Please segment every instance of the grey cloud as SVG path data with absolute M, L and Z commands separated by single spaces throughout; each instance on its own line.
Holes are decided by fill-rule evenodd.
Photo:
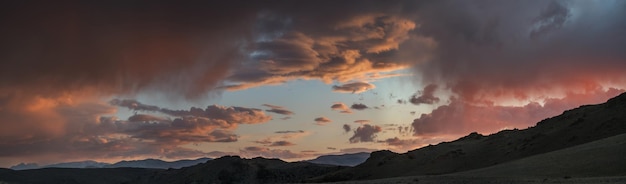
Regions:
M 314 120 L 316 123 L 316 124 L 320 125 L 324 125 L 329 123 L 333 121 L 325 117 L 317 117 L 319 118 L 315 118 Z
M 272 143 L 269 146 L 273 147 L 278 146 L 291 146 L 295 145 L 294 143 L 287 141 L 276 141 Z
M 125 107 L 132 110 L 144 111 L 148 111 L 155 112 L 160 110 L 160 108 L 156 106 L 143 104 L 135 100 L 129 99 L 114 99 L 109 102 L 112 105 L 123 107 Z
M 295 131 L 276 131 L 275 133 L 279 134 L 294 133 L 302 133 L 306 132 L 302 130 L 299 130 Z
M 270 112 L 271 112 L 284 115 L 291 115 L 295 114 L 293 112 L 288 110 L 281 106 L 272 105 L 268 104 L 263 104 L 263 106 L 270 107 L 271 109 L 265 111 Z
M 438 97 L 434 96 L 434 92 L 435 92 L 438 86 L 434 84 L 430 84 L 426 86 L 425 86 L 423 90 L 424 91 L 419 92 L 422 94 L 420 96 L 414 95 L 409 99 L 409 102 L 416 105 L 425 104 L 433 104 L 439 102 L 440 100 Z
M 337 92 L 352 93 L 361 93 L 375 88 L 375 85 L 365 82 L 356 82 L 352 83 L 349 83 L 338 86 L 336 85 L 332 86 L 333 91 Z
M 343 127 L 343 129 L 346 133 L 351 131 L 351 126 L 347 124 L 344 124 Z
M 350 143 L 369 142 L 373 142 L 376 136 L 376 134 L 382 131 L 382 128 L 379 126 L 366 124 L 359 127 L 354 131 L 354 135 L 349 139 Z
M 534 24 L 531 29 L 530 36 L 531 38 L 535 38 L 543 34 L 546 34 L 551 31 L 556 30 L 562 27 L 563 25 L 571 15 L 569 9 L 560 3 L 556 1 L 552 1 L 552 3 L 534 20 Z
M 361 103 L 353 103 L 355 104 L 351 105 L 351 108 L 357 110 L 363 110 L 369 108 L 368 106 Z

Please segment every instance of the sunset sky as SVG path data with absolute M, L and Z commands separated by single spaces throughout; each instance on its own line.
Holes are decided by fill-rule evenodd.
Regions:
M 626 1 L 614 0 L 552 1 L 548 0 L 404 1 L 389 0 L 379 1 L 260 1 L 189 1 L 175 3 L 160 1 L 83 1 L 60 3 L 56 1 L 0 1 L 0 168 L 23 163 L 45 164 L 72 161 L 93 160 L 105 162 L 151 158 L 168 160 L 229 155 L 276 158 L 292 161 L 310 159 L 320 155 L 388 149 L 397 152 L 404 152 L 430 144 L 453 140 L 471 132 L 489 134 L 505 129 L 526 128 L 541 120 L 585 104 L 601 103 L 626 90 Z

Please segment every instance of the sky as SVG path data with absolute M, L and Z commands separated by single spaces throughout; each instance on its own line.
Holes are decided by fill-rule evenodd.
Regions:
M 250 158 L 259 156 L 293 161 L 310 159 L 320 155 L 351 153 L 386 149 L 401 153 L 427 145 L 456 139 L 472 132 L 489 134 L 506 129 L 531 127 L 541 120 L 585 104 L 601 103 L 626 91 L 626 2 L 617 0 L 526 0 L 421 1 L 417 0 L 357 1 L 292 1 L 263 0 L 214 2 L 196 1 L 175 2 L 159 1 L 5 1 L 0 3 L 0 150 L 0 168 L 23 163 L 52 163 L 87 160 L 106 162 L 152 158 L 167 160 L 234 155 Z

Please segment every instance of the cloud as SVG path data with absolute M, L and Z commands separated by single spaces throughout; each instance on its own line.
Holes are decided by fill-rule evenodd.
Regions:
M 317 117 L 319 118 L 315 118 L 314 121 L 315 121 L 317 125 L 325 125 L 333 121 L 325 117 Z
M 333 91 L 337 92 L 348 93 L 360 93 L 373 89 L 375 89 L 375 85 L 365 82 L 355 82 L 353 83 L 349 83 L 338 86 L 336 85 L 332 86 Z
M 270 139 L 276 139 L 278 138 L 283 139 L 287 139 L 291 140 L 296 139 L 307 136 L 311 134 L 311 132 L 309 131 L 297 130 L 299 131 L 280 131 L 274 132 L 279 135 L 274 136 L 270 136 Z
M 272 138 L 267 138 L 265 139 L 260 140 L 256 141 L 252 141 L 255 143 L 260 144 L 267 146 L 273 147 L 282 146 L 291 146 L 295 145 L 295 144 L 289 141 L 282 140 L 280 141 L 271 141 Z
M 352 112 L 347 105 L 346 105 L 342 103 L 336 103 L 331 106 L 332 111 L 333 110 L 336 110 L 341 112 L 342 113 L 352 113 Z
M 268 145 L 272 143 L 272 141 L 268 138 L 269 139 L 265 139 L 254 141 L 252 142 L 259 144 Z
M 352 12 L 348 13 L 342 10 L 338 10 L 344 14 L 345 18 L 335 19 L 323 19 L 316 17 L 316 26 L 301 24 L 292 24 L 289 20 L 297 19 L 298 14 L 278 20 L 274 19 L 277 14 L 271 19 L 258 20 L 262 23 L 266 22 L 284 26 L 262 34 L 268 38 L 255 43 L 255 55 L 250 58 L 249 65 L 228 78 L 233 83 L 222 87 L 230 90 L 238 90 L 265 85 L 278 85 L 294 79 L 320 80 L 329 84 L 333 82 L 366 81 L 377 79 L 383 77 L 400 76 L 392 72 L 410 67 L 407 64 L 386 59 L 385 53 L 398 49 L 400 44 L 410 39 L 409 32 L 416 28 L 416 24 L 411 20 L 402 17 L 380 13 L 360 12 Z M 375 86 L 368 83 L 352 83 L 342 86 L 335 86 L 334 90 L 342 92 L 360 92 L 365 91 Z
M 212 6 L 186 4 L 146 6 L 138 11 L 131 4 L 111 2 L 89 2 L 70 6 L 52 3 L 41 6 L 32 6 L 27 3 L 3 4 L 3 10 L 9 18 L 1 20 L 0 26 L 8 28 L 0 32 L 2 53 L 3 64 L 0 71 L 3 75 L 0 88 L 31 92 L 43 95 L 56 95 L 68 92 L 76 92 L 88 89 L 96 89 L 102 94 L 122 94 L 146 91 L 160 92 L 171 96 L 198 97 L 209 91 L 229 75 L 229 71 L 241 55 L 240 51 L 242 35 L 250 34 L 253 26 L 248 23 L 255 19 L 255 13 L 244 8 L 228 4 Z M 236 23 L 223 20 L 222 16 L 212 16 L 216 14 L 237 13 L 230 16 Z M 38 30 L 34 32 L 25 30 Z M 81 11 L 87 9 L 91 11 Z
M 365 124 L 371 123 L 370 122 L 370 120 L 355 120 L 354 123 Z
M 291 111 L 285 109 L 284 107 L 280 106 L 272 105 L 268 104 L 264 104 L 262 105 L 268 107 L 272 108 L 270 110 L 266 110 L 267 112 L 271 112 L 284 115 L 291 115 L 295 114 Z
M 560 114 L 565 110 L 571 109 L 579 106 L 582 104 L 591 104 L 602 103 L 607 99 L 617 95 L 625 91 L 625 90 L 610 89 L 605 91 L 601 89 L 586 93 L 571 93 L 562 98 L 547 99 L 543 105 L 535 102 L 531 102 L 523 106 L 478 105 L 473 104 L 453 98 L 451 104 L 438 107 L 429 114 L 423 114 L 412 122 L 412 126 L 414 131 L 414 135 L 421 136 L 455 135 L 460 136 L 475 131 L 485 134 L 494 133 L 502 129 L 525 128 L 535 125 L 540 120 Z
M 291 146 L 295 145 L 294 143 L 287 141 L 277 141 L 272 143 L 268 146 L 274 147 L 277 146 Z
M 338 148 L 332 147 L 327 147 L 327 149 L 332 150 L 336 150 Z
M 473 103 L 497 103 L 513 99 L 521 101 L 537 101 L 562 96 L 569 92 L 582 92 L 599 85 L 605 88 L 625 88 L 626 75 L 615 68 L 624 68 L 626 55 L 618 49 L 626 47 L 626 39 L 618 36 L 618 32 L 626 30 L 623 2 L 613 2 L 602 5 L 598 2 L 578 1 L 565 2 L 559 1 L 541 1 L 503 2 L 492 3 L 462 3 L 458 4 L 443 2 L 421 4 L 420 8 L 415 11 L 420 26 L 414 33 L 431 38 L 436 44 L 431 60 L 427 62 L 418 62 L 414 67 L 417 79 L 426 84 L 437 84 L 443 89 L 448 89 L 462 101 Z M 592 31 L 585 29 L 599 21 L 603 22 L 602 26 Z M 605 7 L 601 9 L 588 9 L 589 5 Z M 482 11 L 473 11 L 473 6 L 482 6 Z M 454 9 L 457 11 L 436 11 L 441 9 Z
M 298 130 L 296 131 L 276 131 L 275 133 L 279 134 L 283 134 L 298 133 L 304 133 L 306 132 L 302 130 Z
M 351 126 L 347 124 L 344 124 L 343 127 L 343 129 L 346 133 L 351 131 Z
M 416 95 L 418 94 L 413 95 L 409 100 L 412 104 L 418 105 L 423 104 L 433 104 L 439 102 L 440 100 L 439 98 L 434 96 L 434 92 L 435 92 L 438 86 L 434 84 L 431 84 L 424 87 L 423 91 L 419 92 L 422 94 L 419 96 Z
M 376 136 L 376 134 L 382 131 L 382 128 L 379 126 L 366 124 L 359 127 L 354 131 L 354 135 L 349 139 L 350 143 L 369 142 L 373 142 Z
M 109 102 L 112 105 L 123 107 L 125 107 L 132 110 L 143 111 L 148 111 L 155 112 L 160 110 L 161 109 L 157 106 L 143 104 L 135 100 L 129 99 L 124 99 L 122 100 L 118 99 L 114 99 Z
M 188 111 L 180 110 L 174 111 L 143 104 L 135 101 L 131 103 L 102 103 L 97 100 L 83 99 L 79 96 L 69 96 L 61 98 L 49 98 L 33 99 L 29 101 L 19 100 L 21 102 L 27 102 L 32 105 L 15 104 L 19 107 L 28 109 L 9 109 L 0 111 L 0 114 L 7 115 L 0 118 L 16 118 L 16 115 L 6 113 L 16 113 L 31 112 L 30 117 L 38 122 L 8 126 L 2 130 L 3 139 L 0 143 L 0 148 L 4 150 L 11 150 L 0 153 L 3 164 L 12 160 L 30 160 L 38 162 L 63 161 L 73 158 L 94 159 L 162 157 L 167 158 L 184 158 L 205 156 L 205 152 L 181 146 L 204 142 L 236 142 L 239 136 L 231 132 L 240 124 L 250 124 L 267 122 L 271 118 L 259 110 L 237 107 L 210 106 L 206 109 L 192 108 Z M 125 105 L 137 112 L 126 120 L 122 120 L 112 116 L 117 110 L 110 104 Z M 49 124 L 55 126 L 48 128 L 34 125 L 44 125 Z M 138 112 L 158 113 L 158 115 L 137 113 Z M 29 133 L 19 131 L 29 129 Z M 8 119 L 0 119 L 2 123 Z M 27 119 L 17 117 L 22 121 Z M 13 103 L 18 101 L 9 101 Z
M 353 103 L 355 104 L 351 105 L 351 109 L 360 110 L 368 109 L 369 107 L 364 104 L 360 103 Z

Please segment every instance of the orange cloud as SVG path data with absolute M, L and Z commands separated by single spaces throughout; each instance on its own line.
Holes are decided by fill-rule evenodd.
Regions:
M 599 89 L 583 93 L 570 93 L 566 96 L 562 98 L 551 98 L 546 100 L 543 105 L 533 102 L 527 104 L 523 106 L 504 106 L 488 104 L 484 105 L 476 104 L 452 98 L 450 104 L 440 106 L 428 114 L 423 114 L 412 122 L 413 129 L 416 136 L 431 136 L 452 135 L 461 136 L 476 131 L 485 134 L 494 133 L 502 129 L 525 128 L 533 126 L 538 122 L 543 119 L 561 114 L 563 111 L 577 107 L 583 104 L 592 104 L 601 103 L 614 96 L 625 91 L 612 88 L 608 90 Z
M 332 110 L 336 110 L 341 112 L 342 113 L 352 113 L 352 112 L 348 106 L 343 103 L 334 103 L 331 107 Z

